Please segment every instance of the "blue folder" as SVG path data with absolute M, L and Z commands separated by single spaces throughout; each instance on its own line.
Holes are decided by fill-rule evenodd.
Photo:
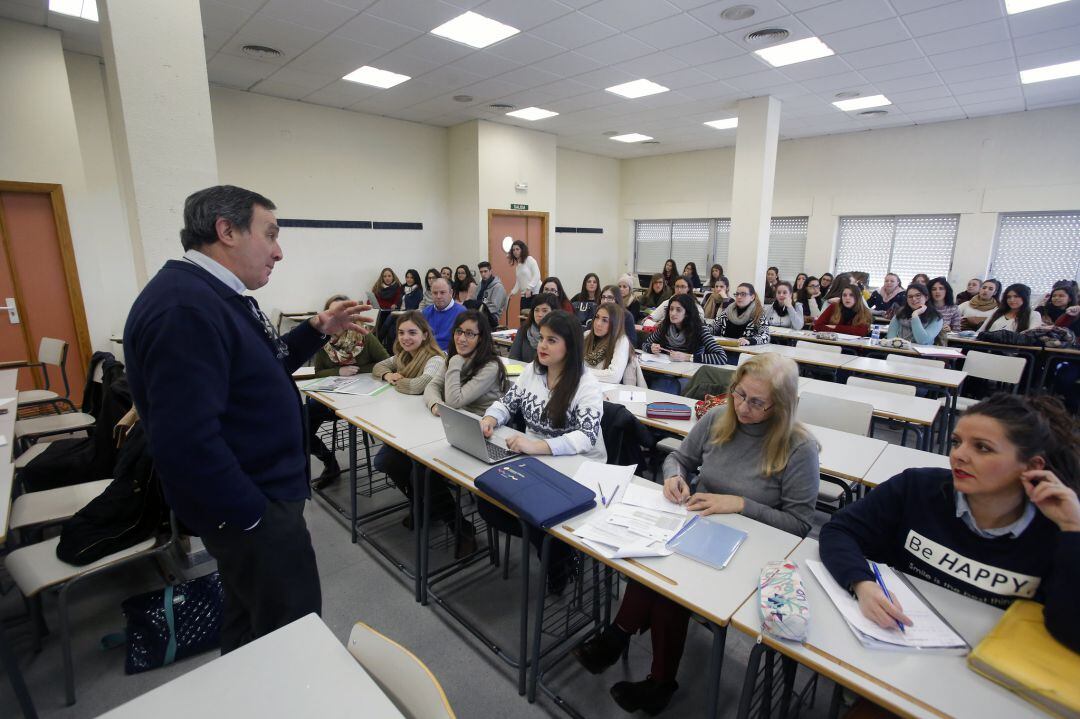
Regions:
M 531 525 L 545 529 L 595 507 L 595 496 L 594 492 L 533 457 L 526 457 L 498 465 L 486 471 L 475 480 L 477 488 L 508 508 Z
M 718 569 L 724 568 L 747 537 L 747 533 L 717 522 L 706 520 L 699 515 L 693 517 L 665 546 L 677 553 Z

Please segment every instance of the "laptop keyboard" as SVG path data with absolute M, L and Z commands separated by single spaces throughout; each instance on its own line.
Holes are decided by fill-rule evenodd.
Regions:
M 495 461 L 500 461 L 515 456 L 514 452 L 506 448 L 487 441 L 486 445 L 489 458 Z

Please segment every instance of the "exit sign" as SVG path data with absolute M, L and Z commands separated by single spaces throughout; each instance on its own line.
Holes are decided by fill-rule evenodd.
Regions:
M 513 203 L 509 206 L 511 210 L 528 210 L 528 204 L 521 204 Z

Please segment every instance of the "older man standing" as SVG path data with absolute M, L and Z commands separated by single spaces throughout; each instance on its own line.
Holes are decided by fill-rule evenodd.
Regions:
M 454 300 L 449 282 L 441 278 L 431 281 L 430 288 L 433 298 L 433 304 L 426 307 L 422 310 L 422 314 L 429 324 L 439 346 L 444 352 L 448 350 L 451 340 L 451 331 L 456 316 L 466 310 L 464 306 Z
M 186 253 L 181 260 L 170 260 L 144 288 L 131 309 L 123 336 L 133 399 L 146 428 L 152 456 L 169 504 L 183 524 L 201 535 L 209 552 L 217 559 L 226 595 L 221 640 L 223 654 L 309 613 L 321 611 L 321 591 L 315 556 L 303 516 L 310 480 L 301 398 L 290 375 L 334 334 L 347 329 L 367 332 L 357 324 L 360 314 L 371 307 L 352 301 L 341 301 L 280 337 L 254 299 L 242 293 L 265 286 L 276 263 L 282 259 L 273 202 L 255 192 L 232 186 L 214 186 L 192 194 L 185 203 L 181 243 Z

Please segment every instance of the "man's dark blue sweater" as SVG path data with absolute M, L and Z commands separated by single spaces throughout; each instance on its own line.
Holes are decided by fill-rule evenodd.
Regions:
M 282 361 L 247 300 L 203 269 L 187 261 L 167 262 L 136 299 L 124 329 L 124 350 L 132 396 L 149 438 L 151 452 L 169 504 L 183 523 L 197 532 L 226 527 L 244 531 L 262 518 L 267 500 L 303 500 L 309 496 L 310 465 L 305 448 L 301 398 L 290 375 L 325 342 L 325 338 L 306 321 L 283 337 L 290 351 Z
M 865 559 L 881 562 L 964 595 L 1000 607 L 1007 607 L 1015 598 L 1027 598 L 1045 603 L 1044 617 L 1048 631 L 1061 642 L 1080 652 L 1080 614 L 1076 610 L 1080 589 L 1080 532 L 1063 532 L 1038 510 L 1030 525 L 1015 538 L 1008 536 L 988 538 L 977 535 L 957 515 L 956 495 L 950 470 L 936 468 L 910 469 L 880 485 L 865 498 L 839 511 L 820 531 L 820 557 L 840 585 L 849 588 L 858 581 L 875 581 Z

